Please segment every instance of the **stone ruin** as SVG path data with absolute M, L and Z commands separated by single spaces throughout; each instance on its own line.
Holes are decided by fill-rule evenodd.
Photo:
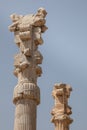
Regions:
M 19 53 L 15 55 L 14 60 L 14 75 L 18 78 L 18 82 L 14 89 L 13 98 L 13 103 L 14 103 L 16 107 L 15 109 L 15 113 L 14 130 L 36 130 L 36 120 L 37 110 L 37 106 L 40 102 L 40 90 L 37 84 L 37 78 L 41 76 L 42 72 L 42 70 L 39 64 L 42 64 L 43 57 L 39 50 L 38 51 L 38 46 L 43 44 L 43 40 L 41 35 L 48 29 L 45 24 L 46 23 L 46 19 L 45 18 L 47 14 L 46 10 L 43 8 L 39 8 L 36 14 L 24 15 L 26 16 L 21 15 L 13 14 L 10 16 L 13 23 L 9 26 L 9 30 L 12 32 L 14 32 L 15 42 L 19 49 Z M 51 112 L 52 116 L 51 122 L 53 122 L 55 126 L 55 130 L 69 130 L 69 126 L 72 122 L 74 120 L 72 120 L 69 115 L 73 112 L 71 112 L 71 108 L 68 104 L 68 99 L 70 95 L 70 93 L 72 89 L 69 85 L 63 84 L 55 84 L 54 87 L 52 94 L 52 97 L 53 95 L 55 101 L 55 105 Z

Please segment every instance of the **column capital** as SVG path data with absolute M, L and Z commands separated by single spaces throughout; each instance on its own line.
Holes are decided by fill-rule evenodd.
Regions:
M 55 101 L 55 105 L 53 109 L 52 110 L 51 115 L 52 113 L 52 117 L 51 122 L 55 123 L 54 124 L 59 122 L 60 121 L 64 122 L 68 124 L 72 123 L 73 120 L 71 119 L 69 115 L 72 114 L 71 108 L 68 104 L 68 99 L 70 96 L 70 92 L 72 91 L 72 87 L 70 85 L 62 83 L 58 83 L 60 84 L 55 84 L 52 92 L 52 95 Z

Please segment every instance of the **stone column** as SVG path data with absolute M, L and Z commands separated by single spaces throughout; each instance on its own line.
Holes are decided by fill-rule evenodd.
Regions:
M 14 91 L 13 98 L 13 102 L 16 106 L 15 113 L 14 130 L 36 130 L 37 105 L 40 103 L 40 90 L 37 84 L 37 78 L 41 76 L 42 70 L 40 66 L 37 65 L 42 63 L 42 61 L 43 57 L 39 51 L 38 50 L 38 45 L 41 45 L 43 42 L 43 38 L 42 40 L 41 34 L 46 31 L 47 27 L 45 25 L 46 20 L 45 19 L 47 13 L 44 8 L 39 8 L 36 14 L 32 14 L 23 16 L 23 15 L 12 14 L 11 17 L 13 23 L 9 27 L 10 31 L 15 33 L 14 34 L 15 38 L 15 42 L 19 48 L 20 52 L 14 56 L 14 64 L 15 68 L 14 70 L 14 74 L 18 79 L 18 84 L 15 86 Z
M 52 117 L 51 122 L 54 123 L 55 127 L 55 130 L 69 130 L 69 126 L 73 121 L 70 117 L 69 115 L 72 114 L 71 108 L 68 104 L 68 99 L 70 95 L 71 90 L 72 92 L 72 87 L 71 89 L 70 85 L 64 84 L 56 84 L 55 83 L 54 88 L 52 92 L 52 95 L 55 101 L 55 105 L 53 109 L 52 110 L 51 115 L 52 113 Z

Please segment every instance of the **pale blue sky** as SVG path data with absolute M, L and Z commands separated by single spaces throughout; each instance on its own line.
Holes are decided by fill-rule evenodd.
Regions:
M 21 14 L 25 15 L 26 14 L 35 13 L 39 7 L 44 7 L 48 12 L 46 25 L 50 28 L 43 34 L 44 44 L 39 48 L 42 53 L 44 58 L 42 66 L 43 70 L 43 74 L 41 78 L 38 79 L 38 84 L 40 88 L 41 92 L 41 103 L 38 107 L 37 122 L 37 130 L 54 130 L 54 125 L 50 121 L 51 117 L 50 112 L 54 104 L 54 101 L 51 95 L 54 83 L 59 82 L 67 83 L 71 85 L 73 89 L 69 103 L 71 105 L 73 113 L 71 117 L 75 120 L 70 127 L 71 130 L 87 130 L 87 101 L 86 103 L 87 95 L 87 58 L 86 60 L 87 52 L 87 0 L 18 0 L 4 0 L 0 2 L 0 62 L 1 60 L 0 69 L 0 96 L 1 96 L 0 101 L 0 130 L 12 130 L 14 123 L 14 113 L 15 107 L 12 102 L 12 98 L 14 86 L 17 84 L 17 80 L 13 73 L 14 55 L 18 52 L 18 48 L 14 42 L 14 34 L 9 32 L 8 27 L 11 23 L 10 17 L 9 16 L 13 13 Z

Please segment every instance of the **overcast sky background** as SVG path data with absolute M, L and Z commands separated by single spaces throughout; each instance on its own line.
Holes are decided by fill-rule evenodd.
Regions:
M 72 108 L 73 113 L 71 117 L 75 120 L 70 127 L 71 130 L 86 130 L 87 128 L 87 72 L 87 0 L 18 0 L 0 0 L 0 56 L 0 110 L 0 130 L 13 130 L 14 122 L 14 113 L 15 107 L 12 102 L 13 91 L 14 87 L 17 83 L 17 78 L 13 75 L 14 63 L 14 55 L 18 52 L 18 48 L 14 42 L 14 34 L 8 31 L 8 26 L 12 23 L 9 16 L 14 13 L 25 15 L 27 14 L 36 13 L 39 7 L 43 7 L 47 10 L 48 14 L 46 18 L 47 20 L 46 24 L 49 29 L 43 34 L 44 44 L 41 46 L 39 48 L 44 58 L 42 66 L 43 72 L 42 77 L 38 79 L 38 84 L 40 88 L 41 92 L 41 103 L 38 107 L 37 122 L 37 130 L 54 130 L 54 125 L 50 121 L 51 117 L 50 112 L 54 105 L 54 101 L 51 95 L 53 88 L 53 84 L 61 82 L 66 83 L 71 85 L 73 89 L 69 102 L 69 104 Z

